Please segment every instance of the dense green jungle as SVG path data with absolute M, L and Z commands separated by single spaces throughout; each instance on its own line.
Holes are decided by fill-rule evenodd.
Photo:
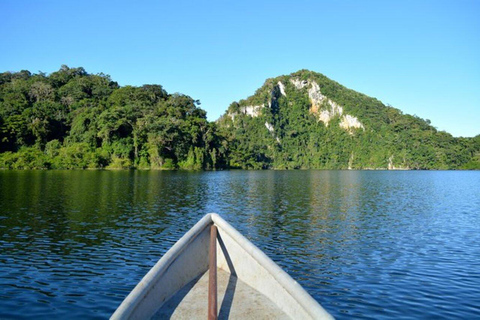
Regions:
M 429 120 L 406 114 L 375 99 L 346 88 L 321 74 L 306 70 L 270 79 L 249 98 L 231 104 L 222 117 L 215 122 L 208 121 L 204 110 L 199 107 L 200 102 L 182 93 L 167 93 L 161 85 L 120 86 L 106 74 L 89 74 L 82 68 L 70 68 L 64 65 L 59 70 L 48 75 L 41 72 L 35 74 L 28 71 L 0 73 L 0 168 L 7 169 L 176 169 L 190 170 L 247 169 L 480 169 L 480 134 L 472 138 L 455 137 L 432 126 Z

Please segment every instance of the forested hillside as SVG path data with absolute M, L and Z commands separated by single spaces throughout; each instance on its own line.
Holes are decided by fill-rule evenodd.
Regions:
M 307 70 L 303 70 L 292 74 L 270 79 L 249 98 L 231 104 L 227 111 L 217 122 L 221 131 L 227 137 L 230 148 L 230 166 L 241 168 L 270 168 L 285 169 L 308 168 L 331 169 L 467 169 L 480 168 L 479 154 L 480 148 L 480 136 L 473 138 L 456 138 L 445 132 L 439 131 L 430 125 L 430 121 L 406 114 L 375 99 L 346 88 L 322 75 Z
M 480 169 L 480 136 L 473 138 L 456 138 L 431 126 L 429 121 L 406 114 L 375 99 L 348 89 L 320 74 L 304 70 L 285 76 L 270 79 L 248 99 L 232 103 L 224 115 L 216 122 L 208 122 L 205 111 L 198 107 L 199 102 L 184 94 L 169 94 L 160 85 L 128 86 L 121 87 L 104 74 L 88 74 L 84 69 L 62 66 L 60 70 L 47 75 L 43 73 L 33 74 L 28 71 L 0 73 L 0 168 L 13 169 L 133 168 L 148 169 L 173 169 L 204 170 L 231 168 L 258 169 L 288 169 L 307 168 L 330 169 Z
M 129 168 L 182 169 L 208 169 L 223 168 L 227 165 L 225 140 L 217 135 L 216 125 L 207 121 L 205 111 L 197 107 L 199 102 L 184 94 L 169 94 L 159 85 L 129 86 L 121 87 L 104 74 L 89 75 L 83 68 L 71 68 L 63 65 L 59 71 L 46 75 L 42 73 L 32 74 L 28 71 L 13 73 L 7 72 L 0 74 L 0 168 L 20 169 L 29 168 Z

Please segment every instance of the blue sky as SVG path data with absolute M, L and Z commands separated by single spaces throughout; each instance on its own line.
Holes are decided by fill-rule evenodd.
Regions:
M 169 93 L 182 92 L 200 100 L 211 121 L 217 119 L 233 101 L 248 97 L 269 78 L 305 69 L 322 73 L 347 87 L 374 97 L 407 113 L 431 120 L 433 126 L 457 136 L 473 136 L 480 133 L 480 1 L 453 0 L 417 1 L 305 1 L 249 1 L 89 1 L 48 1 L 0 0 L 0 72 L 26 70 L 49 73 L 58 70 L 63 63 L 71 67 L 83 66 L 89 73 L 106 73 L 121 85 L 161 84 Z

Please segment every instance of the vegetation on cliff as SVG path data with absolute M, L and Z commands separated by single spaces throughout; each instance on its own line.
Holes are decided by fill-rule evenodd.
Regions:
M 303 70 L 292 74 L 270 79 L 249 98 L 232 104 L 218 122 L 220 130 L 227 137 L 230 147 L 230 163 L 231 167 L 292 169 L 301 168 L 338 169 L 452 169 L 480 168 L 479 154 L 480 148 L 480 136 L 473 138 L 456 138 L 445 132 L 436 130 L 428 120 L 406 114 L 375 99 L 346 88 L 322 75 L 307 70 Z

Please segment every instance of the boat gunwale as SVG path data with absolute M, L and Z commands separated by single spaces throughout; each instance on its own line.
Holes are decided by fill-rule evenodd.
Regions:
M 112 315 L 110 319 L 120 319 L 129 318 L 134 312 L 139 305 L 142 299 L 147 296 L 157 282 L 157 279 L 161 277 L 176 260 L 177 258 L 188 246 L 192 242 L 210 225 L 213 223 L 211 215 L 207 214 L 190 229 L 165 253 L 147 273 L 128 295 Z
M 304 288 L 285 271 L 279 266 L 261 250 L 216 213 L 210 213 L 214 224 L 218 226 L 220 230 L 225 232 L 255 260 L 273 276 L 273 277 L 304 310 L 314 319 L 334 319 Z

